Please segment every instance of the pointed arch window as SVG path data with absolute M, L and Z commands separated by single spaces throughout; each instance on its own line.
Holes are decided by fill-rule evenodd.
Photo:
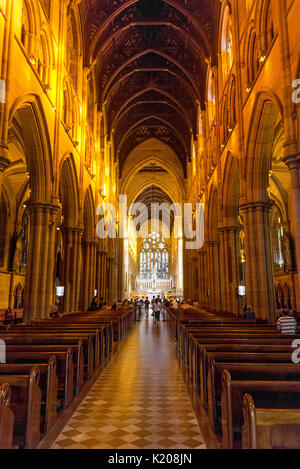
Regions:
M 153 233 L 146 237 L 143 241 L 140 252 L 140 280 L 152 280 L 154 276 L 159 280 L 167 280 L 169 277 L 169 255 L 168 248 L 167 244 L 165 240 L 160 234 Z
M 208 79 L 208 83 L 207 102 L 207 107 L 208 117 L 209 129 L 215 118 L 215 114 L 216 102 L 214 86 L 214 79 L 212 70 L 209 71 Z
M 27 52 L 29 48 L 30 23 L 30 17 L 29 13 L 28 6 L 25 0 L 23 0 L 22 5 L 22 9 L 21 30 L 21 42 L 24 47 Z
M 79 36 L 78 25 L 73 8 L 71 8 L 68 14 L 67 33 L 67 38 L 65 54 L 66 66 L 72 79 L 74 87 L 77 91 L 78 79 L 79 54 Z
M 230 73 L 233 63 L 233 37 L 232 18 L 229 6 L 227 5 L 225 8 L 224 13 L 222 29 L 221 55 L 223 80 L 225 84 L 225 82 Z
M 272 242 L 273 256 L 274 270 L 277 271 L 283 269 L 284 265 L 284 254 L 283 250 L 284 238 L 284 227 L 281 213 L 278 207 L 275 205 L 271 212 L 271 236 Z

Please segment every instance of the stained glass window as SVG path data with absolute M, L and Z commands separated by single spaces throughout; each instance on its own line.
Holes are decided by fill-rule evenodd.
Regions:
M 141 247 L 140 256 L 140 278 L 143 280 L 151 280 L 155 277 L 160 280 L 167 280 L 169 277 L 169 258 L 168 247 L 166 242 L 164 238 L 158 234 L 153 233 L 144 239 Z

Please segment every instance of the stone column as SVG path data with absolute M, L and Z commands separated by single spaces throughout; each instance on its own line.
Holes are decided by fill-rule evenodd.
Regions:
M 97 303 L 99 303 L 101 296 L 101 267 L 102 257 L 102 253 L 101 251 L 97 249 L 96 256 L 96 279 L 97 297 Z
M 300 268 L 300 153 L 298 154 L 284 157 L 284 161 L 290 170 L 291 176 L 291 186 L 293 198 L 294 221 L 295 231 L 296 266 L 296 270 L 298 273 L 297 280 L 298 286 L 297 291 L 300 291 L 300 276 L 299 272 Z M 298 298 L 299 301 L 299 295 Z
M 113 259 L 109 257 L 108 259 L 107 257 L 107 274 L 108 278 L 107 289 L 107 302 L 110 304 L 112 304 L 112 299 L 113 291 L 112 293 L 113 283 Z
M 107 293 L 107 253 L 105 252 L 103 252 L 102 261 L 102 283 L 101 281 L 102 289 L 102 296 L 106 302 L 108 302 Z
M 48 314 L 47 308 L 49 311 L 49 304 L 46 308 L 46 300 L 48 285 L 47 286 L 48 274 L 49 245 L 50 225 L 50 208 L 48 207 L 43 210 L 42 217 L 42 225 L 41 250 L 41 261 L 40 278 L 39 299 L 40 303 L 42 306 L 42 316 L 47 318 Z
M 56 246 L 56 239 L 57 231 L 55 223 L 55 218 L 56 214 L 59 209 L 59 206 L 52 206 L 50 214 L 50 228 L 49 232 L 48 253 L 48 264 L 46 285 L 45 300 L 45 305 L 49 314 L 45 317 L 48 317 L 50 313 L 49 308 L 54 302 L 55 277 L 56 267 L 56 252 L 55 254 Z
M 85 241 L 84 244 L 84 256 L 83 265 L 82 286 L 82 296 L 81 307 L 82 311 L 87 311 L 88 307 L 89 307 L 90 297 L 90 290 L 89 292 L 90 284 L 90 276 L 89 272 L 90 272 L 91 248 L 90 242 Z
M 90 280 L 90 294 L 91 300 L 94 296 L 94 292 L 96 287 L 96 260 L 97 248 L 98 244 L 97 242 L 93 242 L 92 244 L 91 242 L 91 256 L 90 269 L 91 273 Z
M 77 237 L 76 241 L 77 247 L 76 249 L 77 255 L 75 259 L 75 270 L 76 272 L 74 288 L 75 292 L 75 297 L 74 308 L 75 312 L 80 310 L 80 292 L 82 269 L 82 238 L 84 231 L 81 229 L 76 229 Z
M 220 243 L 220 267 L 219 265 L 220 271 L 220 307 L 221 311 L 228 311 L 227 293 L 228 291 L 228 265 L 226 259 L 226 247 L 227 249 L 225 238 L 225 232 L 222 228 L 218 229 L 219 233 Z
M 70 308 L 69 308 L 71 312 L 78 311 L 79 307 L 79 298 L 80 284 L 81 262 L 81 239 L 83 232 L 82 230 L 75 228 L 71 229 L 72 237 L 71 260 L 70 279 L 71 283 L 70 294 Z
M 221 290 L 220 301 L 222 310 L 231 312 L 237 315 L 239 311 L 239 303 L 237 294 L 238 280 L 238 267 L 237 244 L 236 240 L 239 230 L 237 227 L 225 227 L 219 229 L 220 235 L 220 270 Z
M 31 319 L 44 318 L 49 317 L 49 282 L 51 285 L 51 276 L 53 276 L 54 267 L 50 261 L 50 251 L 49 247 L 53 240 L 52 230 L 53 230 L 50 219 L 50 214 L 53 207 L 46 204 L 33 204 L 30 210 L 30 228 L 29 245 L 27 269 L 24 304 L 24 319 L 27 324 Z M 53 269 L 49 272 L 49 268 Z
M 67 228 L 64 235 L 64 273 L 63 277 L 64 279 L 63 283 L 65 288 L 64 300 L 63 305 L 64 303 L 64 312 L 70 312 L 71 305 L 72 285 L 72 279 L 73 263 L 74 261 L 72 253 L 73 241 L 73 228 Z
M 273 322 L 275 318 L 275 301 L 274 292 L 273 263 L 271 249 L 269 218 L 269 214 L 272 204 L 269 202 L 252 202 L 241 205 L 241 210 L 244 215 L 245 243 L 246 267 L 246 281 L 247 303 L 251 305 L 257 317 Z
M 209 299 L 208 303 L 211 310 L 215 309 L 218 311 L 220 308 L 220 293 L 219 270 L 219 245 L 218 241 L 207 242 L 208 260 L 208 279 Z

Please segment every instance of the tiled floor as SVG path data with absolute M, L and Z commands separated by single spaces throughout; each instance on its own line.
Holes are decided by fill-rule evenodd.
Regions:
M 52 446 L 52 449 L 206 449 L 174 352 L 174 345 L 170 340 L 166 323 L 154 326 L 151 319 L 144 318 L 141 323 L 137 323 L 129 337 L 100 376 L 90 392 L 75 412 Z

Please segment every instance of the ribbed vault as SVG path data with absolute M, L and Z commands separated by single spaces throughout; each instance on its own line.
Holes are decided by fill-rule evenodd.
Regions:
M 149 139 L 156 139 L 169 146 L 177 156 L 181 163 L 184 175 L 186 175 L 187 163 L 191 158 L 191 139 L 197 135 L 197 119 L 200 111 L 205 105 L 205 89 L 208 63 L 216 56 L 218 23 L 221 5 L 220 0 L 115 0 L 86 0 L 83 4 L 86 8 L 87 25 L 86 46 L 86 65 L 95 64 L 98 71 L 97 86 L 99 109 L 105 109 L 107 135 L 114 143 L 114 157 L 119 162 L 120 174 L 127 158 L 138 145 Z

